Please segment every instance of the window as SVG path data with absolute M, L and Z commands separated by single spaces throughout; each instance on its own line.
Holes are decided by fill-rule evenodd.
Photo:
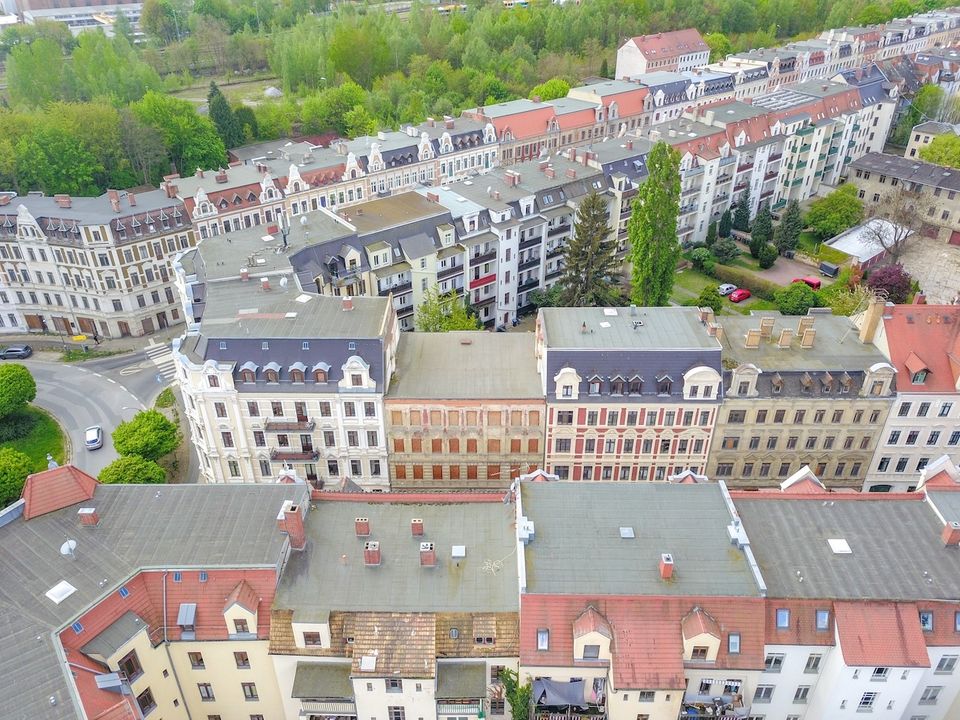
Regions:
M 798 686 L 795 692 L 795 695 L 793 701 L 794 704 L 806 704 L 810 688 L 809 686 Z
M 776 612 L 776 627 L 779 629 L 785 629 L 790 627 L 790 610 L 785 608 L 779 608 Z
M 71 627 L 75 634 L 79 634 L 84 631 L 83 630 L 83 625 L 78 621 L 79 622 L 74 622 Z
M 192 669 L 204 669 L 205 666 L 203 658 L 202 653 L 198 652 L 188 652 L 188 658 L 191 664 Z
M 599 658 L 599 653 L 600 645 L 585 645 L 583 649 L 583 660 L 594 660 Z
M 935 445 L 939 442 L 940 431 L 931 431 L 927 439 L 926 445 L 930 446 Z
M 236 634 L 249 634 L 249 629 L 247 620 L 243 619 L 236 619 L 233 621 Z
M 912 374 L 911 379 L 911 384 L 923 384 L 927 375 L 927 369 L 922 369 Z
M 741 424 L 745 422 L 745 416 L 746 414 L 744 410 L 731 410 L 728 415 L 728 423 L 737 424 Z
M 638 693 L 638 701 L 643 702 L 654 702 L 656 693 L 653 691 L 649 691 L 645 690 Z
M 225 404 L 221 402 L 215 402 L 214 406 L 216 417 L 221 418 L 226 418 L 227 414 Z
M 405 709 L 401 706 L 388 706 L 388 720 L 405 720 Z
M 739 438 L 731 436 L 724 436 L 722 443 L 722 448 L 727 449 L 734 450 L 738 448 L 739 442 Z
M 386 691 L 389 693 L 402 693 L 402 679 L 396 678 L 386 678 Z
M 130 683 L 144 673 L 136 652 L 132 651 L 119 660 L 118 667 L 123 674 Z
M 197 687 L 202 701 L 206 702 L 210 702 L 215 700 L 214 692 L 210 683 L 199 683 Z
M 151 691 L 148 687 L 137 696 L 137 703 L 141 713 L 145 716 L 154 710 L 157 706 Z
M 778 673 L 781 671 L 784 659 L 784 655 L 779 653 L 771 653 L 766 656 L 765 661 L 765 672 Z
M 804 669 L 804 673 L 818 673 L 819 671 L 822 655 L 818 654 L 810 654 L 807 659 L 807 661 Z
M 728 636 L 728 653 L 733 654 L 739 654 L 740 652 L 741 637 L 740 633 L 730 633 Z
M 573 421 L 573 411 L 557 411 L 557 421 L 558 425 L 572 425 Z
M 911 402 L 902 402 L 898 409 L 898 417 L 907 417 L 911 408 Z
M 933 705 L 937 703 L 940 694 L 942 690 L 942 686 L 927 686 L 924 690 L 918 704 L 925 705 Z
M 692 648 L 691 659 L 694 660 L 707 660 L 708 656 L 709 648 L 705 646 L 695 646 Z
M 247 652 L 238 651 L 233 653 L 235 661 L 236 667 L 239 669 L 250 669 L 250 661 Z
M 919 435 L 919 431 L 912 430 L 907 433 L 906 442 L 905 440 L 906 445 L 915 445 L 917 441 Z
M 214 388 L 219 387 L 219 378 L 215 375 L 208 375 L 207 378 L 209 387 Z
M 321 636 L 319 632 L 304 632 L 303 634 L 304 642 L 305 646 L 321 646 Z
M 930 611 L 919 611 L 919 618 L 921 627 L 924 632 L 929 632 L 933 631 L 934 623 L 933 613 Z
M 871 681 L 882 682 L 886 681 L 889 675 L 889 667 L 875 667 L 872 672 Z
M 549 649 L 549 629 L 537 629 L 537 649 L 540 651 L 545 651 Z
M 830 615 L 829 610 L 823 609 L 818 609 L 815 614 L 816 628 L 819 631 L 824 631 L 829 629 L 829 621 Z
M 255 683 L 241 683 L 242 691 L 243 689 L 244 698 L 248 701 L 255 701 L 259 699 Z
M 945 402 L 941 404 L 938 413 L 938 417 L 947 417 L 951 413 L 953 402 Z
M 758 685 L 754 695 L 754 703 L 770 703 L 773 694 L 774 686 L 770 685 Z
M 958 656 L 954 655 L 944 655 L 940 659 L 934 673 L 941 674 L 952 674 L 957 664 Z
M 505 700 L 502 698 L 490 698 L 490 714 L 496 716 L 505 715 Z
M 878 693 L 874 692 L 864 692 L 860 700 L 858 706 L 858 711 L 867 711 L 872 709 Z
M 225 448 L 230 448 L 234 447 L 233 437 L 231 432 L 225 431 L 221 433 L 222 443 Z

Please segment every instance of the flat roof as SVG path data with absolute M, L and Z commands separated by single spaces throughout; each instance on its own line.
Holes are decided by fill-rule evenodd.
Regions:
M 759 596 L 759 590 L 743 552 L 731 546 L 727 528 L 734 520 L 718 484 L 523 482 L 521 486 L 522 512 L 534 525 L 534 537 L 524 548 L 528 594 Z M 659 562 L 663 553 L 671 554 L 675 565 L 673 578 L 667 582 L 660 577 Z M 620 528 L 633 528 L 634 538 L 623 538 Z
M 479 110 L 486 118 L 493 119 L 514 115 L 520 113 L 528 112 L 532 110 L 547 109 L 551 108 L 550 104 L 545 102 L 536 103 L 527 99 L 516 99 L 518 100 L 507 101 L 490 105 L 482 106 Z
M 531 333 L 501 333 L 478 331 L 473 332 L 421 333 L 401 333 L 399 340 L 395 374 L 387 397 L 394 398 L 457 399 L 543 398 L 535 357 L 535 335 Z
M 751 104 L 738 101 L 732 101 L 704 108 L 699 111 L 701 116 L 705 113 L 712 111 L 714 115 L 715 121 L 736 122 L 755 118 L 768 115 L 769 111 Z
M 358 235 L 366 235 L 431 217 L 445 214 L 445 209 L 415 192 L 404 192 L 399 194 L 366 202 L 339 210 L 340 217 L 346 217 L 349 223 L 356 228 Z
M 391 502 L 319 500 L 306 519 L 307 550 L 292 554 L 277 591 L 275 608 L 310 613 L 329 611 L 416 613 L 445 612 L 514 612 L 518 611 L 517 568 L 513 560 L 515 507 L 499 502 L 457 502 L 457 495 L 451 493 L 449 501 L 423 500 L 414 495 Z M 434 542 L 437 561 L 436 567 L 420 567 L 419 542 Z M 367 541 L 380 542 L 381 564 L 375 567 L 364 566 L 364 546 Z M 370 537 L 356 537 L 355 518 L 368 518 L 371 532 Z M 424 521 L 424 536 L 412 536 L 410 523 L 414 517 Z M 464 557 L 453 558 L 453 546 L 462 546 Z
M 417 188 L 414 192 L 424 197 L 429 193 L 437 196 L 439 204 L 450 213 L 452 218 L 456 220 L 467 214 L 481 213 L 486 207 L 465 197 L 458 192 L 462 183 L 452 187 L 445 186 L 426 188 Z
M 943 525 L 929 506 L 918 499 L 874 498 L 858 494 L 847 499 L 826 499 L 820 494 L 815 499 L 747 498 L 741 492 L 734 500 L 771 597 L 908 600 L 927 599 L 956 600 L 960 595 L 960 554 L 955 547 L 945 547 L 941 537 Z M 828 542 L 832 539 L 846 540 L 851 553 L 835 553 Z
M 335 662 L 297 662 L 291 694 L 292 698 L 302 699 L 315 698 L 354 698 L 354 693 L 352 682 L 350 677 L 352 668 L 351 663 Z
M 697 307 L 621 307 L 617 308 L 542 308 L 540 312 L 545 331 L 545 340 L 549 348 L 605 350 L 628 349 L 720 349 L 720 343 L 715 337 L 711 337 L 700 320 Z
M 856 226 L 827 241 L 827 245 L 855 257 L 861 264 L 886 251 L 883 242 L 889 242 L 892 248 L 894 237 L 898 238 L 905 232 L 904 239 L 914 234 L 912 230 L 900 227 L 883 218 L 875 218 Z

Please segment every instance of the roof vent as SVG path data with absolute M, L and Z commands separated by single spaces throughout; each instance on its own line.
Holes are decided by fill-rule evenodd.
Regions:
M 466 554 L 466 545 L 452 545 L 451 557 L 454 559 L 461 559 L 465 558 Z
M 364 564 L 367 566 L 379 566 L 381 563 L 381 558 L 380 543 L 376 541 L 367 541 L 364 545 Z
M 436 567 L 437 561 L 435 547 L 434 543 L 430 542 L 420 542 L 420 563 L 421 567 Z
M 370 535 L 370 522 L 368 518 L 362 517 L 357 517 L 355 520 L 355 531 L 357 537 L 366 537 Z
M 622 539 L 635 539 L 635 532 L 633 527 L 623 526 L 619 528 L 619 534 Z
M 828 539 L 827 541 L 830 548 L 834 554 L 852 554 L 852 550 L 846 540 L 842 538 L 836 538 L 834 539 Z

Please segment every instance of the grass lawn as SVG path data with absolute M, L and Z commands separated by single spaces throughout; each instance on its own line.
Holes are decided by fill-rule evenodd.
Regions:
M 728 264 L 732 266 L 739 267 L 754 272 L 760 272 L 759 262 L 748 253 L 740 255 Z
M 798 248 L 799 250 L 812 257 L 816 257 L 819 243 L 819 241 L 815 235 L 812 232 L 806 231 L 801 233 L 799 237 Z
M 12 441 L 0 443 L 0 447 L 10 447 L 23 453 L 30 457 L 33 462 L 33 473 L 47 468 L 46 454 L 51 454 L 58 463 L 63 464 L 65 460 L 65 443 L 63 435 L 57 423 L 50 414 L 43 410 L 34 406 L 28 406 L 24 412 L 30 413 L 36 417 L 37 421 L 31 432 L 25 437 Z
M 729 310 L 740 314 L 747 315 L 752 311 L 771 310 L 777 310 L 778 308 L 773 302 L 756 297 L 752 297 L 747 300 L 736 303 L 726 303 L 725 307 Z

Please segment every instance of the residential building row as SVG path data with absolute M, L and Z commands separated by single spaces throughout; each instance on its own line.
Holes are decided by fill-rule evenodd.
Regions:
M 771 490 L 746 493 L 686 472 L 664 483 L 588 485 L 562 482 L 542 471 L 526 474 L 506 493 L 319 493 L 298 482 L 263 485 L 103 485 L 70 465 L 29 476 L 20 500 L 0 512 L 0 573 L 6 605 L 0 700 L 10 720 L 230 718 L 234 720 L 510 718 L 513 713 L 502 674 L 509 670 L 531 686 L 530 712 L 540 720 L 569 715 L 606 720 L 701 718 L 857 717 L 866 711 L 882 718 L 946 720 L 960 711 L 960 566 L 960 471 L 944 456 L 922 473 L 917 492 L 880 495 L 828 492 L 808 467 Z M 878 542 L 878 532 L 897 527 L 901 542 Z

